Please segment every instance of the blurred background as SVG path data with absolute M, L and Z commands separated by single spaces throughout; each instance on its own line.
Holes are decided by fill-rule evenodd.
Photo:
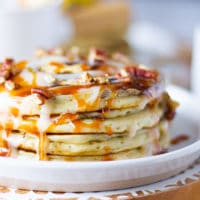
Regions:
M 192 56 L 193 32 L 200 22 L 200 1 L 196 0 L 93 0 L 1 0 L 0 5 L 0 59 L 11 56 L 20 59 L 31 57 L 32 53 L 35 49 L 40 47 L 51 48 L 58 46 L 67 49 L 76 46 L 80 46 L 82 53 L 87 52 L 90 47 L 95 47 L 104 49 L 110 53 L 115 52 L 120 52 L 128 55 L 137 63 L 141 63 L 157 69 L 164 73 L 168 81 L 190 89 L 190 79 Z

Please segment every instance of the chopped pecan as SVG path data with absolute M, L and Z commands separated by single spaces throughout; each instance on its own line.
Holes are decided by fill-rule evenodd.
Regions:
M 105 51 L 104 51 L 100 49 L 91 49 L 89 53 L 88 60 L 89 64 L 92 66 L 97 66 L 105 63 L 107 59 L 107 55 L 106 55 Z
M 127 66 L 129 67 L 125 67 L 123 73 L 120 74 L 123 76 L 127 76 L 129 78 L 131 85 L 135 88 L 139 90 L 144 90 L 150 87 L 155 83 L 157 82 L 158 78 L 158 72 L 153 70 L 145 69 L 141 68 L 138 66 Z
M 36 93 L 34 94 L 39 94 L 47 99 L 52 98 L 54 96 L 52 92 L 48 91 L 47 89 L 41 88 L 32 88 L 31 91 L 32 94 Z
M 14 59 L 10 58 L 6 58 L 4 62 L 5 64 L 10 65 L 14 64 Z
M 5 79 L 5 80 L 9 79 L 10 75 L 10 72 L 6 69 L 0 69 L 0 77 Z
M 87 72 L 83 72 L 81 76 L 78 80 L 78 83 L 81 84 L 89 85 L 94 84 L 105 84 L 109 83 L 109 79 L 108 75 L 105 74 L 104 76 L 93 76 L 89 73 Z
M 33 94 L 35 98 L 36 96 L 37 98 L 37 104 L 41 105 L 45 103 L 45 100 L 52 98 L 54 96 L 52 92 L 51 92 L 46 89 L 42 88 L 32 88 L 31 90 L 31 94 Z
M 3 63 L 0 64 L 0 75 L 1 81 L 0 79 L 0 84 L 4 83 L 7 79 L 8 80 L 14 76 L 18 73 L 18 69 L 16 68 L 14 64 L 14 60 L 9 58 L 5 59 Z

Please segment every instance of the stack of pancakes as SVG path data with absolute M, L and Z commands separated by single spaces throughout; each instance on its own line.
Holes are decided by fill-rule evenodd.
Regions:
M 169 136 L 168 129 L 169 122 L 173 119 L 177 103 L 171 100 L 167 93 L 164 90 L 163 80 L 157 71 L 150 70 L 143 66 L 130 63 L 127 58 L 120 54 L 112 58 L 107 56 L 104 51 L 96 49 L 92 49 L 87 56 L 79 55 L 78 48 L 66 53 L 59 49 L 48 51 L 42 50 L 38 52 L 38 58 L 32 61 L 23 61 L 16 63 L 11 59 L 6 59 L 0 66 L 0 155 L 28 159 L 51 160 L 79 161 L 112 160 L 135 158 L 149 155 L 162 153 L 166 151 L 169 145 Z

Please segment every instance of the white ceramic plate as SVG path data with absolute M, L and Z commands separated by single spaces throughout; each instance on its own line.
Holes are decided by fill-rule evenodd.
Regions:
M 142 158 L 119 161 L 99 162 L 58 162 L 36 161 L 25 161 L 8 158 L 0 158 L 0 185 L 22 188 L 25 189 L 38 190 L 78 192 L 83 191 L 98 191 L 118 189 L 126 188 L 155 182 L 172 176 L 184 170 L 194 162 L 200 155 L 199 124 L 200 109 L 197 98 L 186 91 L 175 86 L 171 86 L 167 89 L 173 97 L 181 103 L 177 116 L 172 128 L 172 138 L 177 134 L 188 134 L 190 138 L 189 140 L 171 148 L 169 153 L 160 155 Z

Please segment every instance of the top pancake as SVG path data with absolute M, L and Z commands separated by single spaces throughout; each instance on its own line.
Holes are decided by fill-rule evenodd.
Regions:
M 5 113 L 11 113 L 14 115 L 40 115 L 43 110 L 51 115 L 66 113 L 89 112 L 99 111 L 100 110 L 133 108 L 137 110 L 141 110 L 150 102 L 154 99 L 159 97 L 163 91 L 163 83 L 157 72 L 150 70 L 139 65 L 134 65 L 127 67 L 122 61 L 118 61 L 108 58 L 106 54 L 100 50 L 93 49 L 86 58 L 79 56 L 77 52 L 71 52 L 66 55 L 56 50 L 50 53 L 44 51 L 42 56 L 32 61 L 24 61 L 17 63 L 11 60 L 6 60 L 0 67 L 0 112 Z

